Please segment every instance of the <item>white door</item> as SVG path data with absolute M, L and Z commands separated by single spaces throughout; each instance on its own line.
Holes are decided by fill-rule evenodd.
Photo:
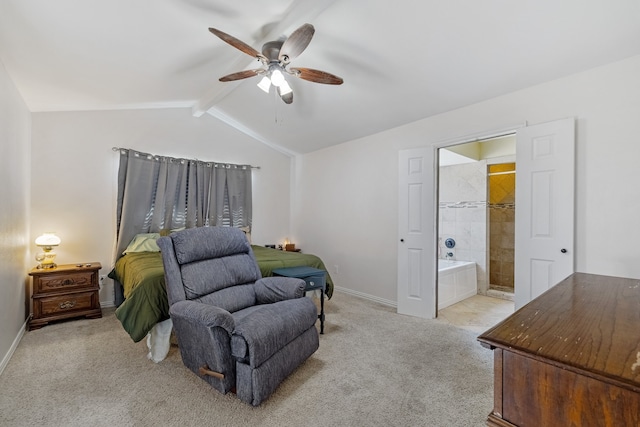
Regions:
M 430 147 L 399 151 L 399 217 L 398 252 L 397 313 L 426 318 L 436 318 L 436 267 L 435 196 L 435 148 Z
M 515 308 L 518 309 L 574 272 L 574 189 L 575 157 L 574 118 L 561 120 L 523 128 L 517 131 L 516 172 L 515 279 Z

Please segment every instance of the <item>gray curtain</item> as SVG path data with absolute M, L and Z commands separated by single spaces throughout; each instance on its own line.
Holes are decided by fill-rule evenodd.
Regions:
M 251 166 L 216 163 L 159 156 L 127 149 L 119 149 L 118 193 L 117 200 L 117 232 L 115 253 L 113 260 L 117 260 L 135 235 L 141 233 L 159 232 L 164 229 L 188 228 L 215 225 L 251 228 L 252 213 Z

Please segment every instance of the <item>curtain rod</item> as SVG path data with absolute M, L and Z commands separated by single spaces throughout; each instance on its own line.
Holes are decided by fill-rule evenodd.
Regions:
M 112 151 L 117 152 L 121 151 L 122 150 L 132 150 L 127 148 L 115 147 L 116 146 L 112 147 Z M 254 166 L 250 165 L 248 166 L 252 169 L 261 169 L 261 167 L 259 166 Z M 196 161 L 200 161 L 202 160 L 196 159 L 185 159 L 188 160 Z M 209 163 L 224 163 L 222 162 L 206 162 Z M 165 156 L 158 156 L 161 157 L 167 157 Z M 136 151 L 138 150 L 134 150 L 132 151 Z

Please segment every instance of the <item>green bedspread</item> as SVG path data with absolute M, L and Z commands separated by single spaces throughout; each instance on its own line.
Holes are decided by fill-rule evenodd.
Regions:
M 306 266 L 324 270 L 327 272 L 326 279 L 327 284 L 325 293 L 329 299 L 332 297 L 333 289 L 333 282 L 322 260 L 317 256 L 309 254 L 305 254 L 298 252 L 288 252 L 259 246 L 251 245 L 263 277 L 273 276 L 272 272 L 274 269 L 291 267 Z
M 161 254 L 157 252 L 140 252 L 138 253 L 129 253 L 123 256 L 117 261 L 114 269 L 109 273 L 109 277 L 122 284 L 125 300 L 116 310 L 115 314 L 125 330 L 130 335 L 134 342 L 138 342 L 144 338 L 157 322 L 169 319 L 169 309 L 164 279 L 164 272 Z M 272 271 L 277 268 L 303 266 L 307 266 L 327 271 L 321 259 L 314 255 L 295 252 L 287 252 L 253 245 L 253 250 L 263 277 L 272 276 Z M 333 283 L 328 271 L 327 278 L 326 296 L 331 299 L 333 291 Z

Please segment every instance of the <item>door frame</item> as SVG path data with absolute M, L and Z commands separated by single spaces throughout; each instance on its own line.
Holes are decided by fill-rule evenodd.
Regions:
M 435 163 L 434 196 L 434 206 L 436 207 L 435 222 L 435 245 L 438 246 L 439 232 L 439 219 L 440 215 L 439 208 L 439 203 L 440 197 L 439 190 L 440 174 L 439 149 L 476 142 L 480 142 L 510 135 L 517 135 L 517 129 L 527 126 L 527 122 L 509 126 L 491 131 L 476 133 L 461 137 L 454 138 L 434 143 L 432 146 L 434 150 Z M 437 269 L 437 249 L 436 252 L 436 270 L 434 273 L 436 278 L 435 285 L 435 296 L 434 300 L 436 305 L 434 310 L 437 318 L 438 314 L 437 302 L 438 300 L 438 283 L 439 277 Z
M 516 133 L 517 139 L 518 130 L 529 126 L 526 120 L 524 122 L 489 131 L 479 132 L 465 136 L 461 136 L 429 144 L 424 148 L 432 147 L 434 159 L 434 185 L 433 198 L 432 202 L 435 210 L 433 228 L 434 226 L 434 241 L 425 243 L 433 245 L 434 249 L 438 247 L 439 223 L 439 189 L 440 171 L 438 149 L 445 148 L 463 144 L 496 138 Z M 434 306 L 429 314 L 433 313 L 436 318 L 438 314 L 437 304 L 438 298 L 438 284 L 437 259 L 437 249 L 434 258 L 435 271 L 429 272 L 435 279 L 434 285 L 432 289 L 423 289 L 432 293 L 431 298 L 433 302 Z M 398 281 L 397 289 L 400 290 L 401 285 Z M 575 211 L 573 219 L 575 225 Z

